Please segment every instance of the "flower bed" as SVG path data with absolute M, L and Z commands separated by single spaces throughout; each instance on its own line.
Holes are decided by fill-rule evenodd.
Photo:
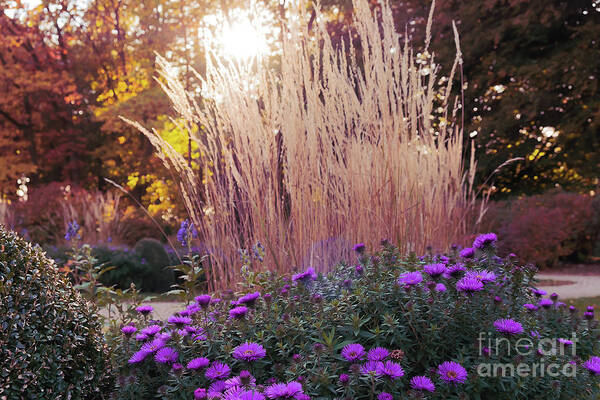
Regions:
M 549 390 L 556 399 L 594 399 L 599 394 L 597 375 L 600 371 L 597 338 L 599 331 L 592 307 L 582 314 L 532 286 L 533 269 L 519 265 L 514 257 L 502 259 L 494 255 L 495 234 L 478 236 L 471 248 L 449 254 L 402 258 L 387 242 L 376 256 L 365 255 L 363 246 L 356 247 L 357 264 L 339 266 L 327 276 L 318 275 L 310 268 L 291 277 L 245 271 L 238 296 L 196 296 L 194 302 L 166 321 L 153 321 L 151 307 L 140 308 L 137 320 L 113 333 L 113 352 L 119 373 L 117 396 L 124 399 L 147 398 L 157 395 L 174 399 L 403 399 L 407 398 L 456 399 L 491 399 L 548 398 Z

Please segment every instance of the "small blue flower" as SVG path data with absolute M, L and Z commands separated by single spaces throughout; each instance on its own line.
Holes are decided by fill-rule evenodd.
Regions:
M 74 238 L 79 239 L 82 237 L 79 234 L 80 227 L 76 221 L 73 221 L 68 223 L 67 232 L 66 230 L 65 238 L 68 242 L 69 241 Z

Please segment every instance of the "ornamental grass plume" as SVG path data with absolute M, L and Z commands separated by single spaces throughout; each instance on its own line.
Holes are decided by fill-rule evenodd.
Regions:
M 256 57 L 242 64 L 208 50 L 205 74 L 197 74 L 202 92 L 201 99 L 180 82 L 180 69 L 158 56 L 159 82 L 179 115 L 180 129 L 198 145 L 198 169 L 189 167 L 188 161 L 157 133 L 129 120 L 149 139 L 163 163 L 173 170 L 191 220 L 211 252 L 205 271 L 209 289 L 223 289 L 238 278 L 232 266 L 238 258 L 238 250 L 249 243 L 265 242 L 265 262 L 280 273 L 289 272 L 299 260 L 330 266 L 341 259 L 351 259 L 352 246 L 334 246 L 323 253 L 314 244 L 336 237 L 353 244 L 370 237 L 371 241 L 363 244 L 374 249 L 378 237 L 402 244 L 402 251 L 423 252 L 428 244 L 447 249 L 456 238 L 468 233 L 486 206 L 475 206 L 473 187 L 476 165 L 473 151 L 466 161 L 459 103 L 450 90 L 463 61 L 456 30 L 457 55 L 448 78 L 440 82 L 439 68 L 429 50 L 432 23 L 430 17 L 420 58 L 396 31 L 390 3 L 384 2 L 373 11 L 368 0 L 353 0 L 352 43 L 337 45 L 323 18 L 314 24 L 307 0 L 299 3 L 285 2 L 281 13 L 286 31 L 281 37 L 280 70 L 269 69 L 264 58 Z M 315 15 L 322 13 L 315 4 Z

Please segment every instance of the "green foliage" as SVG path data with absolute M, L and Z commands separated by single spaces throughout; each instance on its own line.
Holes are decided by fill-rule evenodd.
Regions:
M 150 292 L 166 292 L 174 283 L 174 272 L 166 267 L 170 265 L 170 259 L 162 243 L 156 239 L 148 238 L 143 238 L 134 246 L 134 251 L 140 258 L 146 272 L 143 274 L 141 286 L 142 290 Z
M 107 354 L 107 349 L 95 311 L 73 288 L 64 276 L 59 273 L 54 263 L 45 257 L 41 250 L 32 246 L 12 233 L 7 232 L 0 228 L 0 350 L 0 397 L 11 399 L 100 399 L 111 387 L 111 370 Z
M 178 330 L 171 321 L 160 323 L 162 330 L 154 336 L 178 352 L 175 362 L 184 367 L 156 362 L 153 353 L 147 353 L 141 362 L 128 363 L 129 358 L 140 349 L 142 342 L 114 331 L 115 361 L 119 370 L 118 397 L 124 399 L 151 397 L 157 394 L 166 399 L 192 399 L 195 388 L 209 388 L 211 381 L 205 377 L 204 368 L 197 371 L 184 368 L 190 360 L 199 357 L 228 364 L 234 377 L 243 370 L 249 370 L 259 385 L 276 382 L 302 381 L 304 391 L 314 399 L 373 399 L 384 390 L 399 398 L 412 398 L 409 382 L 412 376 L 427 375 L 435 382 L 436 391 L 426 397 L 430 399 L 545 399 L 551 389 L 555 399 L 595 399 L 599 395 L 598 378 L 584 369 L 581 363 L 599 351 L 596 337 L 600 332 L 597 321 L 589 321 L 570 311 L 560 302 L 554 301 L 550 307 L 531 312 L 522 307 L 526 303 L 538 303 L 531 291 L 535 269 L 518 266 L 513 258 L 499 259 L 489 246 L 477 252 L 474 259 L 459 260 L 456 253 L 449 254 L 449 265 L 464 261 L 468 272 L 487 270 L 496 274 L 494 282 L 485 283 L 482 291 L 469 295 L 457 291 L 456 284 L 460 276 L 430 278 L 423 271 L 423 264 L 444 261 L 442 257 L 426 256 L 420 261 L 413 257 L 404 260 L 393 247 L 387 245 L 375 257 L 359 256 L 360 267 L 341 265 L 332 273 L 304 283 L 267 272 L 257 273 L 244 269 L 240 295 L 260 291 L 263 295 L 253 304 L 244 304 L 250 309 L 244 318 L 234 319 L 229 315 L 231 292 L 226 292 L 221 301 L 213 300 L 207 309 L 192 305 L 180 313 L 193 319 L 185 330 Z M 577 370 L 577 376 L 528 376 L 488 377 L 478 374 L 477 367 L 483 364 L 539 364 L 541 359 L 537 351 L 542 339 L 571 338 L 574 333 L 578 339 L 575 357 L 570 350 L 548 354 L 546 364 L 570 365 Z M 393 359 L 402 366 L 406 375 L 394 381 L 381 376 L 369 377 L 359 372 L 363 360 L 355 364 L 345 360 L 340 351 L 349 343 L 359 343 L 367 350 L 379 346 L 395 351 Z M 455 361 L 466 367 L 468 378 L 464 384 L 450 385 L 441 380 L 434 369 L 443 361 Z M 256 342 L 265 348 L 266 356 L 254 362 L 242 361 L 231 356 L 234 348 L 247 341 Z M 501 318 L 511 318 L 523 324 L 523 332 L 512 336 L 503 336 L 494 329 L 494 322 Z M 410 289 L 396 283 L 401 275 L 411 270 L 422 271 L 423 281 Z M 519 338 L 532 345 L 517 357 L 513 351 Z M 485 350 L 487 338 L 504 340 L 502 345 Z M 138 318 L 136 324 L 139 333 L 147 324 L 146 319 Z M 340 374 L 349 374 L 349 382 L 345 384 L 339 381 Z M 444 283 L 446 291 L 434 289 L 436 283 Z M 512 353 L 507 352 L 506 342 L 510 343 Z M 478 341 L 482 332 L 486 341 Z

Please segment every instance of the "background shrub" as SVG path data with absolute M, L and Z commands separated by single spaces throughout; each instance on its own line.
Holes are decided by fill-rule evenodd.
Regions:
M 485 224 L 491 230 L 498 232 L 502 239 L 498 246 L 501 254 L 515 253 L 524 261 L 531 262 L 543 267 L 555 266 L 559 260 L 586 261 L 593 255 L 600 230 L 600 200 L 596 197 L 574 193 L 560 192 L 550 192 L 545 194 L 491 203 L 485 218 Z
M 64 276 L 58 272 L 54 263 L 45 256 L 39 248 L 34 248 L 24 240 L 0 227 L 0 343 L 0 397 L 11 399 L 97 399 L 109 391 L 111 386 L 111 370 L 100 325 L 94 312 L 75 290 Z
M 145 269 L 145 273 L 143 274 L 141 287 L 143 291 L 152 292 L 164 292 L 169 290 L 174 282 L 174 271 L 166 267 L 170 266 L 170 258 L 162 243 L 156 239 L 148 238 L 143 238 L 134 246 L 134 251 L 141 260 L 141 262 Z

